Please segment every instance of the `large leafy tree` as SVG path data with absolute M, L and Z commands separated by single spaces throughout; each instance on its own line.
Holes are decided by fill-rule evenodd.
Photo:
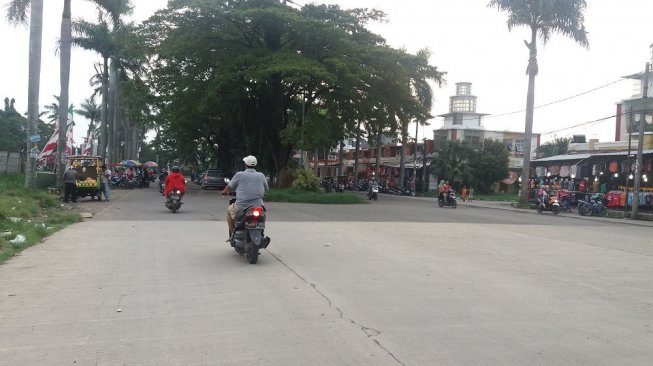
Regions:
M 43 0 L 11 0 L 8 7 L 7 19 L 13 24 L 26 23 L 28 11 L 31 6 L 30 19 L 29 58 L 28 106 L 28 121 L 27 136 L 33 136 L 38 133 L 39 101 L 38 103 L 40 84 L 41 56 L 43 21 Z M 25 187 L 29 189 L 36 189 L 36 166 L 35 159 L 31 158 L 28 161 Z M 28 137 L 26 147 L 28 153 L 36 146 Z
M 228 169 L 236 166 L 240 156 L 251 153 L 257 155 L 262 166 L 274 173 L 283 169 L 303 135 L 306 147 L 338 141 L 350 133 L 356 133 L 359 123 L 375 135 L 396 132 L 398 116 L 408 119 L 428 116 L 428 111 L 413 96 L 410 82 L 412 78 L 441 77 L 434 67 L 415 68 L 424 61 L 401 50 L 392 50 L 383 39 L 365 29 L 366 22 L 382 19 L 383 13 L 362 9 L 346 11 L 336 6 L 309 5 L 296 9 L 274 0 L 222 1 L 177 0 L 169 2 L 169 7 L 149 20 L 141 32 L 150 55 L 149 84 L 158 96 L 161 114 L 159 123 L 166 125 L 166 141 L 175 145 L 181 155 L 190 156 L 199 148 L 205 148 L 215 152 L 219 165 Z M 326 124 L 327 128 L 314 128 L 313 123 Z M 326 141 L 320 137 L 328 130 Z
M 473 153 L 470 163 L 473 173 L 473 181 L 477 186 L 481 192 L 489 192 L 493 184 L 508 177 L 508 171 L 509 153 L 505 146 L 502 142 L 491 139 L 485 139 L 481 147 Z
M 499 10 L 508 13 L 508 29 L 524 26 L 530 29 L 531 34 L 530 41 L 524 41 L 529 51 L 529 58 L 527 72 L 529 80 L 528 85 L 525 125 L 525 137 L 523 167 L 521 177 L 523 182 L 527 181 L 530 168 L 530 160 L 534 104 L 535 77 L 538 73 L 537 52 L 537 40 L 538 36 L 545 44 L 554 32 L 570 38 L 582 46 L 589 46 L 587 32 L 584 25 L 584 13 L 586 6 L 586 0 L 491 0 L 487 6 L 495 7 Z M 522 190 L 520 200 L 523 204 L 527 202 L 527 190 Z

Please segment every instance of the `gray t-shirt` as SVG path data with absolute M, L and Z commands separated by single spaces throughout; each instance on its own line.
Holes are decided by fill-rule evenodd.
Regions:
M 69 169 L 64 172 L 63 177 L 64 183 L 69 183 L 76 184 L 77 176 L 78 178 L 78 173 L 76 170 L 72 169 Z
M 263 197 L 265 193 L 269 188 L 265 176 L 261 173 L 252 168 L 247 168 L 246 170 L 236 173 L 229 183 L 228 185 L 231 191 L 236 192 L 236 206 L 240 208 L 244 208 L 252 206 L 263 206 Z

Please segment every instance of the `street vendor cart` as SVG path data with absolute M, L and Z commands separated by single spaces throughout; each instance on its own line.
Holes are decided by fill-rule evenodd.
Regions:
M 91 200 L 97 199 L 101 201 L 101 180 L 100 178 L 103 173 L 102 168 L 102 161 L 100 156 L 71 156 L 69 162 L 70 165 L 78 172 L 77 189 L 77 196 L 78 198 L 90 196 Z

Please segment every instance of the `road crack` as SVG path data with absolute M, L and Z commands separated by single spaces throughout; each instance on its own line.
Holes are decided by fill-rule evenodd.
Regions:
M 338 306 L 334 306 L 330 298 L 318 288 L 316 284 L 310 282 L 287 264 L 283 260 L 273 253 L 268 251 L 268 253 L 272 256 L 298 278 L 303 282 L 308 285 L 318 294 L 327 301 L 329 307 L 336 310 L 340 318 L 360 328 L 363 333 L 381 349 L 388 355 L 394 359 L 399 365 L 405 366 L 405 364 L 400 360 L 375 337 L 379 336 L 382 334 L 381 330 L 364 326 L 353 319 L 346 317 L 343 311 Z

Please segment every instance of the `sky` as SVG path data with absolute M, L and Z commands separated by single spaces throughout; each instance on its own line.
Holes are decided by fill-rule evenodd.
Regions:
M 506 26 L 507 14 L 486 6 L 489 0 L 340 0 L 318 1 L 294 0 L 301 5 L 309 3 L 336 4 L 344 8 L 375 8 L 386 13 L 388 22 L 368 24 L 368 28 L 384 37 L 390 45 L 414 53 L 426 47 L 432 52 L 430 63 L 445 73 L 446 84 L 440 87 L 435 85 L 432 115 L 448 113 L 449 97 L 455 94 L 455 82 L 472 82 L 472 95 L 478 96 L 477 112 L 490 114 L 482 122 L 487 130 L 524 131 L 528 51 L 523 41 L 530 38 L 527 28 L 515 28 L 510 32 Z M 653 0 L 589 0 L 584 20 L 590 44 L 587 49 L 560 35 L 554 34 L 545 46 L 538 39 L 538 56 L 539 72 L 535 87 L 535 106 L 567 99 L 535 110 L 533 132 L 542 134 L 542 142 L 579 133 L 603 141 L 614 141 L 615 118 L 616 103 L 633 95 L 635 82 L 621 77 L 643 71 L 647 62 L 651 61 L 650 46 L 653 42 L 650 20 L 653 9 Z M 10 27 L 4 18 L 0 23 L 0 39 L 4 53 L 0 58 L 0 99 L 15 98 L 17 110 L 27 111 L 28 52 L 29 27 Z M 41 81 L 39 106 L 51 104 L 59 93 L 59 61 L 55 51 L 60 27 L 61 1 L 45 0 Z M 94 73 L 93 64 L 100 61 L 99 56 L 91 52 L 73 48 L 70 88 L 70 102 L 77 106 L 92 94 L 88 81 Z M 140 22 L 167 4 L 167 0 L 133 0 L 135 7 L 131 20 Z M 87 1 L 73 1 L 73 18 L 96 19 L 94 7 Z M 432 130 L 442 127 L 442 118 L 434 117 L 426 127 L 420 127 L 418 138 L 433 138 Z M 81 143 L 86 133 L 88 122 L 76 115 L 75 141 Z M 9 0 L 0 0 L 0 11 L 4 14 Z M 414 125 L 410 131 L 414 137 Z

